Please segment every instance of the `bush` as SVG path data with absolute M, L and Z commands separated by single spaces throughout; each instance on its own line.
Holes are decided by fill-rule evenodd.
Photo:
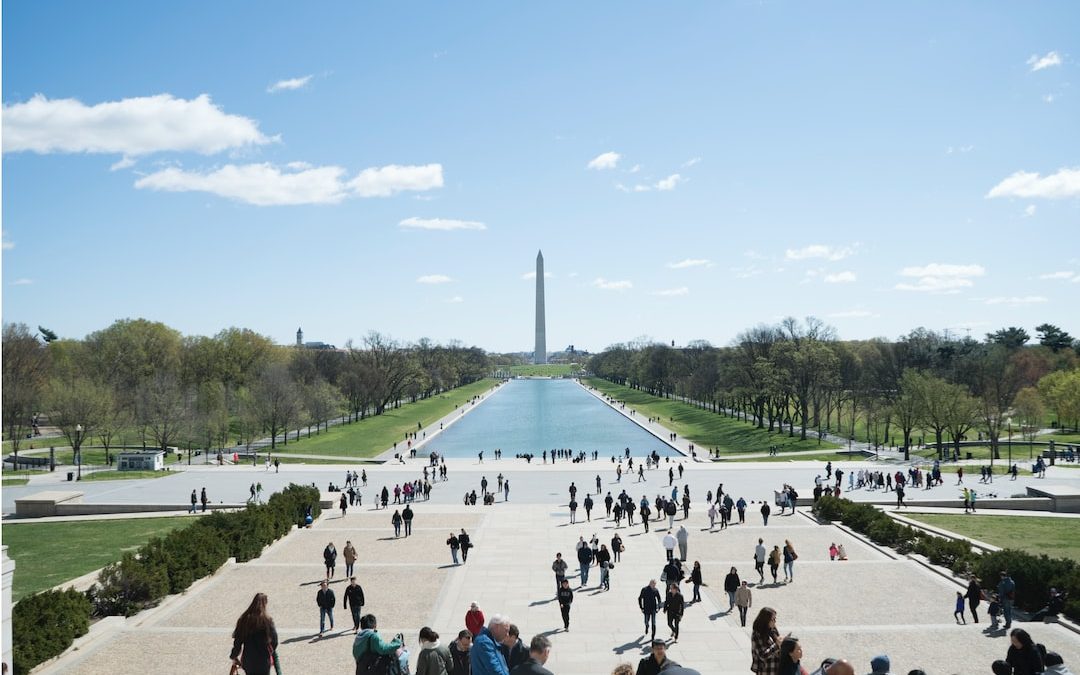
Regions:
M 12 630 L 16 638 L 13 644 L 12 664 L 15 675 L 27 673 L 35 666 L 63 652 L 77 638 L 88 633 L 91 604 L 85 595 L 71 589 L 61 591 L 46 591 L 28 596 L 12 608 Z
M 1045 555 L 1036 556 L 1025 552 L 1008 549 L 982 555 L 973 566 L 973 570 L 990 589 L 996 587 L 1002 570 L 1008 570 L 1016 585 L 1015 606 L 1024 610 L 1035 611 L 1046 606 L 1051 586 L 1066 591 L 1071 602 L 1066 605 L 1066 615 L 1072 618 L 1080 617 L 1075 603 L 1080 594 L 1080 569 L 1075 561 L 1062 558 L 1050 558 Z
M 146 608 L 153 606 L 168 593 L 169 587 L 167 568 L 160 563 L 160 559 L 144 559 L 128 551 L 120 561 L 104 568 L 98 579 L 88 592 L 96 615 L 101 616 L 119 615 L 124 616 L 131 616 Z M 140 549 L 140 555 L 154 542 Z

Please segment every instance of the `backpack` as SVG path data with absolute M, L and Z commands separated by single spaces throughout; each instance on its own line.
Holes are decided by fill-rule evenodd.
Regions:
M 371 639 L 369 635 L 368 640 L 368 649 L 358 658 L 355 673 L 357 675 L 398 675 L 402 672 L 399 659 L 396 654 L 377 654 L 371 647 Z

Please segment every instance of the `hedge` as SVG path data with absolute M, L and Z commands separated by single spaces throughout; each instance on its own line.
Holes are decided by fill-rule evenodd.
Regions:
M 213 573 L 231 557 L 243 562 L 257 557 L 264 548 L 289 532 L 293 525 L 303 526 L 308 508 L 314 518 L 320 513 L 318 488 L 290 485 L 281 492 L 273 494 L 265 505 L 249 505 L 242 511 L 230 513 L 219 512 L 200 518 L 187 527 L 150 540 L 137 551 L 125 553 L 121 560 L 104 568 L 93 586 L 84 594 L 69 590 L 61 592 L 48 591 L 29 596 L 18 603 L 13 611 L 16 673 L 24 672 L 67 649 L 75 638 L 87 632 L 91 616 L 132 615 L 157 604 L 168 595 L 182 592 L 195 581 Z
M 1015 607 L 1035 611 L 1045 606 L 1051 586 L 1067 591 L 1069 599 L 1064 614 L 1074 620 L 1080 619 L 1080 565 L 1070 559 L 1056 558 L 1010 549 L 979 555 L 966 540 L 940 537 L 902 524 L 872 505 L 853 502 L 847 499 L 823 495 L 813 507 L 814 514 L 823 520 L 840 521 L 855 531 L 865 534 L 875 543 L 891 547 L 902 553 L 914 552 L 924 556 L 933 564 L 948 568 L 957 576 L 976 575 L 989 590 L 996 586 L 1001 570 L 1008 570 L 1016 584 Z

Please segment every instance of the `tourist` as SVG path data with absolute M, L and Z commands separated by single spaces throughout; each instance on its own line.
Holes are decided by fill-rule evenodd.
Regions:
M 1010 632 L 1010 644 L 1004 661 L 994 661 L 993 668 L 994 673 L 1002 672 L 1011 673 L 1011 675 L 1031 675 L 1044 672 L 1044 665 L 1042 653 L 1034 643 L 1031 637 L 1024 629 L 1016 628 Z M 1005 665 L 1008 669 L 1003 669 L 1001 665 Z
M 785 540 L 785 543 L 783 553 L 785 580 L 787 582 L 793 582 L 794 580 L 793 566 L 798 557 L 793 546 L 789 540 Z
M 677 641 L 679 636 L 679 627 L 685 607 L 684 599 L 680 591 L 677 583 L 669 583 L 668 595 L 664 603 L 663 610 L 667 616 L 667 624 L 672 632 L 671 641 Z
M 358 555 L 354 546 L 352 545 L 350 540 L 347 540 L 346 544 L 342 552 L 345 563 L 345 576 L 352 577 L 354 570 L 354 565 Z
M 764 583 L 764 567 L 767 554 L 766 549 L 763 544 L 763 539 L 759 538 L 754 554 L 755 565 L 755 569 L 759 574 L 759 584 Z
M 891 671 L 891 659 L 886 655 L 880 655 L 871 659 L 871 670 L 870 675 L 890 675 Z
M 458 552 L 460 549 L 460 541 L 456 535 L 452 532 L 446 543 L 449 546 L 454 566 L 459 564 L 458 557 Z
M 337 551 L 332 541 L 324 549 L 324 562 L 326 570 L 326 580 L 331 579 L 334 575 L 336 565 Z
M 674 549 L 676 544 L 676 540 L 670 529 L 662 540 L 662 541 L 666 554 L 666 559 L 670 561 L 674 558 Z
M 406 537 L 410 536 L 412 532 L 412 523 L 414 515 L 410 505 L 407 504 L 402 512 L 402 519 L 404 524 L 405 534 Z
M 467 562 L 468 551 L 472 549 L 471 539 L 463 527 L 458 536 L 459 543 L 461 548 L 462 561 L 463 563 Z
M 599 549 L 594 552 L 594 559 L 601 571 L 601 585 L 606 585 L 605 580 L 608 575 L 607 572 L 612 561 L 611 558 L 611 554 L 606 545 L 600 545 Z
M 650 637 L 655 639 L 656 625 L 656 616 L 660 607 L 660 595 L 656 587 L 657 581 L 654 579 L 640 591 L 638 599 L 638 605 L 644 616 L 645 628 L 646 633 L 651 632 Z
M 752 595 L 751 590 L 748 585 L 747 581 L 743 580 L 740 586 L 736 591 L 735 596 L 735 604 L 738 609 L 740 618 L 740 626 L 745 627 L 748 610 L 752 605 Z
M 680 553 L 680 561 L 687 561 L 687 550 L 689 533 L 684 526 L 681 525 L 676 534 L 676 537 Z
M 569 632 L 570 613 L 571 605 L 573 601 L 573 593 L 569 586 L 569 581 L 563 578 L 562 584 L 557 594 L 557 598 L 565 630 Z
M 771 508 L 767 501 L 763 501 L 760 511 L 763 519 L 763 525 L 767 526 L 769 516 L 771 512 Z
M 587 522 L 591 522 L 591 511 L 594 505 L 592 498 L 587 494 L 583 503 L 587 518 Z
M 663 671 L 668 671 L 674 668 L 678 668 L 679 664 L 667 658 L 666 651 L 666 644 L 663 640 L 653 639 L 651 643 L 651 654 L 640 660 L 635 675 L 658 675 Z
M 357 584 L 355 576 L 351 576 L 349 585 L 345 589 L 343 593 L 344 597 L 343 605 L 343 609 L 350 609 L 354 625 L 353 632 L 357 633 L 359 629 L 361 613 L 365 600 L 363 590 L 361 586 Z
M 587 584 L 589 575 L 589 570 L 594 560 L 594 556 L 591 548 L 587 545 L 583 545 L 577 548 L 577 558 L 579 565 L 579 587 L 583 587 Z
M 956 595 L 954 609 L 954 618 L 957 624 L 966 624 L 966 620 L 964 616 L 965 608 L 965 598 L 963 593 L 957 590 Z
M 739 576 L 735 567 L 731 567 L 729 572 L 725 577 L 724 588 L 729 600 L 729 613 L 734 609 L 735 603 L 735 595 L 741 584 Z
M 752 626 L 751 645 L 751 653 L 752 661 L 751 670 L 758 675 L 777 675 L 780 659 L 780 647 L 781 643 L 776 624 L 777 615 L 775 610 L 769 607 L 763 607 L 759 612 Z
M 504 502 L 508 502 L 510 489 L 509 485 L 509 481 L 508 479 L 504 481 L 503 489 L 504 497 Z M 425 493 L 429 493 L 428 489 Z
M 715 525 L 715 521 L 718 515 L 717 503 L 713 502 L 707 512 L 708 516 L 710 525 L 710 532 L 714 529 Z
M 849 560 L 848 559 L 844 545 L 842 543 L 837 546 L 837 556 L 838 560 L 843 561 Z
M 743 497 L 741 497 L 737 500 L 736 505 L 737 512 L 738 514 L 739 524 L 745 524 L 745 514 L 747 503 Z
M 965 595 L 968 601 L 969 607 L 974 623 L 979 623 L 977 609 L 982 598 L 983 592 L 979 583 L 979 579 L 972 575 L 966 590 Z
M 327 580 L 320 583 L 320 589 L 317 593 L 316 601 L 320 611 L 320 628 L 319 635 L 321 636 L 325 631 L 326 620 L 329 619 L 330 627 L 332 631 L 334 627 L 333 611 L 336 604 L 336 598 L 333 590 L 328 588 Z
M 572 524 L 576 523 L 576 511 L 578 507 L 578 503 L 575 499 L 571 498 L 569 502 L 570 518 L 570 523 Z
M 348 502 L 346 494 L 342 493 L 340 497 L 339 503 L 339 507 L 341 511 L 341 517 L 344 518 L 347 512 Z M 253 490 L 254 492 L 254 485 Z M 254 493 L 253 496 L 254 499 Z
M 465 629 L 458 632 L 457 639 L 450 643 L 449 650 L 454 664 L 453 675 L 469 675 L 470 669 L 470 658 L 469 653 L 472 645 L 473 635 L 469 630 Z
M 640 504 L 639 510 L 645 533 L 648 533 L 650 526 L 649 521 L 651 514 L 651 510 L 647 498 L 643 495 Z
M 550 655 L 551 643 L 547 637 L 541 634 L 533 637 L 530 644 L 527 658 L 521 663 L 517 665 L 510 671 L 511 675 L 554 675 L 551 671 L 543 667 Z
M 392 516 L 392 523 L 394 530 L 394 537 L 397 538 L 400 536 L 403 519 L 399 510 L 395 510 Z
M 529 656 L 528 650 L 524 645 L 520 637 L 519 627 L 512 623 L 508 627 L 507 638 L 499 645 L 502 652 L 508 668 L 512 670 L 517 666 L 526 661 Z
M 189 513 L 196 513 L 198 500 L 197 491 L 193 488 L 190 498 L 190 508 Z
M 701 566 L 699 561 L 695 561 L 690 575 L 690 579 L 693 586 L 693 591 L 692 602 L 701 602 L 700 589 L 701 586 L 705 585 L 702 578 Z
M 605 496 L 604 502 L 606 509 L 606 517 L 610 518 L 612 514 L 613 497 L 609 491 L 606 497 Z
M 779 675 L 805 675 L 806 671 L 802 669 L 800 662 L 803 654 L 802 648 L 797 638 L 789 635 L 782 640 L 780 650 Z
M 268 597 L 262 592 L 255 594 L 250 604 L 237 620 L 232 636 L 233 644 L 229 657 L 233 664 L 241 667 L 246 675 L 269 675 L 273 669 L 278 641 L 278 637 L 273 620 L 266 611 Z
M 779 568 L 782 556 L 778 545 L 774 545 L 773 550 L 769 553 L 768 561 L 771 573 L 775 584 L 778 583 L 777 573 Z
M 669 593 L 669 584 L 674 583 L 680 583 L 683 577 L 683 574 L 680 565 L 680 561 L 676 559 L 668 561 L 663 569 L 661 577 L 661 582 L 665 583 L 665 600 Z
M 200 502 L 201 500 L 201 511 L 205 512 L 207 507 L 208 501 L 209 502 L 205 486 L 201 491 Z
M 417 657 L 416 666 L 416 675 L 448 675 L 454 672 L 454 666 L 453 659 L 448 648 L 439 643 L 439 634 L 429 627 L 424 626 L 419 633 L 420 652 Z
M 611 549 L 614 560 L 614 562 L 621 562 L 621 555 L 624 550 L 623 541 L 617 531 L 613 536 L 611 542 Z
M 562 559 L 561 553 L 557 553 L 556 557 L 551 566 L 551 568 L 555 574 L 556 592 L 558 595 L 559 590 L 562 586 L 563 581 L 565 581 L 565 577 L 568 566 L 565 560 Z
M 355 638 L 352 649 L 352 654 L 357 665 L 356 672 L 367 672 L 380 656 L 397 657 L 398 650 L 402 648 L 404 642 L 403 637 L 400 633 L 390 642 L 385 642 L 377 630 L 377 620 L 374 614 L 367 614 L 361 617 L 360 623 L 361 631 Z
M 474 637 L 478 636 L 484 627 L 485 617 L 477 602 L 470 602 L 470 607 L 467 611 L 465 617 L 465 626 L 471 632 Z
M 388 505 L 389 493 L 388 488 L 384 485 L 381 491 L 380 498 L 381 496 L 381 508 L 386 509 Z
M 1005 569 L 1000 574 L 1000 581 L 997 588 L 998 600 L 1000 604 L 1004 622 L 1003 628 L 1007 630 L 1011 627 L 1013 603 L 1015 595 L 1016 584 Z

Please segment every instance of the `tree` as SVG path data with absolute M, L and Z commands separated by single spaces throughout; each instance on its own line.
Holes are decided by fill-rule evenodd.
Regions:
M 1047 375 L 1040 379 L 1037 386 L 1043 399 L 1053 412 L 1057 419 L 1057 424 L 1061 427 L 1077 428 L 1080 424 L 1080 368 L 1069 371 L 1058 371 Z
M 81 465 L 81 445 L 96 432 L 107 417 L 112 407 L 112 392 L 108 386 L 85 379 L 79 379 L 72 381 L 54 380 L 49 384 L 45 398 L 50 422 L 59 429 L 73 449 L 73 461 Z
M 993 333 L 987 333 L 986 336 L 988 343 L 1001 345 L 1010 350 L 1018 349 L 1023 346 L 1030 340 L 1030 336 L 1023 328 L 1015 327 L 1007 327 L 999 330 Z
M 956 385 L 950 385 L 951 393 L 945 400 L 944 416 L 954 447 L 954 459 L 958 459 L 960 455 L 960 443 L 979 418 L 981 410 L 980 402 L 963 387 Z
M 921 405 L 924 413 L 923 422 L 934 434 L 939 459 L 944 459 L 943 435 L 950 424 L 950 402 L 960 397 L 968 395 L 965 389 L 958 385 L 952 384 L 939 377 L 926 373 L 916 372 L 908 383 L 908 387 L 913 387 L 921 399 Z
M 794 318 L 789 317 L 781 323 L 780 330 L 783 337 L 774 347 L 774 359 L 791 393 L 801 427 L 800 439 L 805 441 L 811 400 L 816 397 L 819 387 L 835 375 L 838 365 L 836 354 L 823 343 L 834 338 L 834 330 L 814 317 L 808 317 L 802 327 Z
M 140 319 L 125 319 L 117 321 L 107 328 L 90 334 L 86 339 L 88 365 L 94 379 L 111 383 L 123 405 L 134 407 L 134 398 L 143 384 L 155 378 L 168 376 L 173 378 L 179 374 L 182 340 L 179 332 L 161 323 Z
M 1048 323 L 1044 323 L 1036 327 L 1040 344 L 1049 348 L 1056 353 L 1062 350 L 1068 349 L 1072 346 L 1073 338 L 1066 332 L 1058 327 Z
M 1013 412 L 1020 422 L 1020 431 L 1026 440 L 1033 441 L 1042 427 L 1045 414 L 1045 406 L 1041 396 L 1035 387 L 1025 387 L 1018 392 L 1015 398 Z
M 4 433 L 11 442 L 16 458 L 21 441 L 32 427 L 32 418 L 36 410 L 47 377 L 49 363 L 47 351 L 24 324 L 4 324 L 2 338 L 2 414 Z
M 255 413 L 263 431 L 270 434 L 271 448 L 276 449 L 276 436 L 287 430 L 292 422 L 298 419 L 300 411 L 300 401 L 294 384 L 289 375 L 287 367 L 283 364 L 272 364 L 262 375 L 251 390 Z
M 1000 459 L 999 441 L 1001 430 L 1016 394 L 1023 385 L 1022 374 L 1016 358 L 1019 354 L 1010 351 L 1008 347 L 1002 344 L 992 344 L 984 348 L 974 365 L 974 393 L 980 404 L 981 418 L 989 436 L 993 459 Z
M 167 452 L 170 447 L 176 445 L 181 437 L 190 427 L 192 407 L 191 397 L 182 389 L 176 377 L 170 374 L 159 374 L 142 383 L 137 389 L 136 400 L 136 415 L 144 434 L 144 444 L 147 436 L 153 441 L 155 447 Z
M 320 425 L 328 426 L 329 418 L 339 413 L 342 407 L 341 392 L 321 378 L 303 389 L 303 407 L 308 414 L 309 427 L 314 424 L 318 435 Z
M 904 371 L 900 379 L 900 391 L 893 401 L 892 406 L 893 417 L 901 429 L 903 436 L 903 445 L 906 461 L 910 460 L 911 431 L 920 424 L 926 415 L 924 404 L 925 398 L 922 392 L 924 385 L 925 376 L 912 368 Z
M 43 341 L 47 344 L 57 340 L 58 338 L 57 334 L 53 331 L 44 327 L 39 325 L 38 330 L 41 335 Z

